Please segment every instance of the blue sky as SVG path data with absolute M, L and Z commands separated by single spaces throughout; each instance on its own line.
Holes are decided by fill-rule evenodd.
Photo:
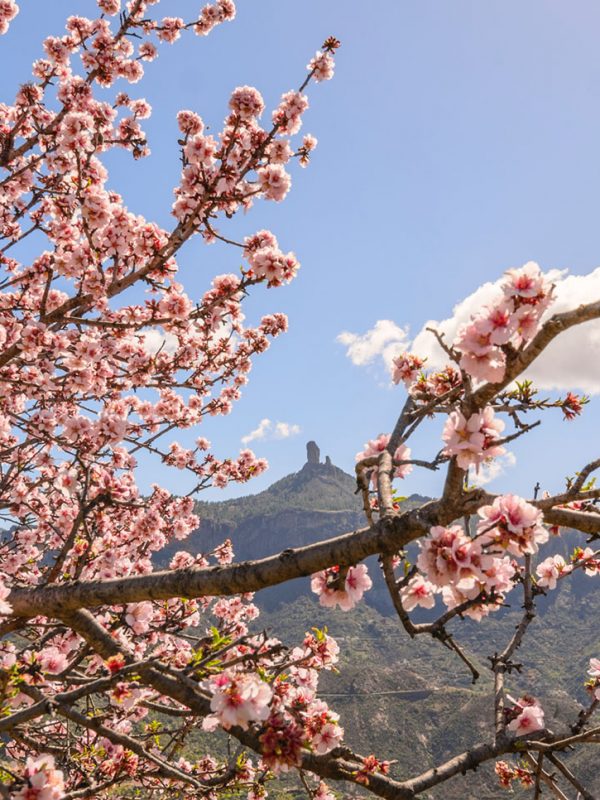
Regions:
M 145 125 L 153 156 L 134 165 L 122 154 L 110 157 L 111 185 L 125 196 L 129 208 L 168 226 L 172 190 L 179 173 L 175 116 L 179 108 L 192 108 L 217 130 L 225 114 L 228 96 L 236 85 L 257 85 L 269 106 L 302 80 L 306 63 L 328 34 L 342 39 L 334 81 L 312 87 L 304 128 L 320 140 L 309 170 L 294 170 L 292 192 L 283 204 L 262 203 L 224 230 L 240 237 L 267 226 L 276 233 L 283 248 L 295 250 L 302 264 L 298 279 L 283 289 L 256 292 L 246 308 L 249 318 L 274 310 L 288 313 L 291 331 L 255 362 L 248 388 L 232 415 L 201 426 L 221 457 L 238 452 L 242 439 L 265 418 L 300 426 L 299 435 L 253 441 L 252 448 L 272 464 L 269 473 L 248 485 L 203 494 L 214 500 L 258 490 L 303 464 L 305 441 L 314 438 L 335 463 L 349 471 L 364 441 L 392 428 L 404 391 L 392 387 L 380 360 L 364 367 L 353 364 L 336 338 L 344 330 L 362 334 L 380 320 L 392 320 L 416 334 L 426 320 L 450 317 L 453 305 L 485 281 L 497 279 L 504 270 L 534 259 L 542 266 L 584 275 L 600 264 L 600 56 L 598 49 L 600 6 L 591 0 L 565 4 L 560 0 L 469 0 L 384 0 L 371 7 L 353 0 L 304 0 L 302 4 L 269 0 L 238 0 L 238 18 L 203 39 L 191 35 L 171 48 L 165 46 L 140 85 L 123 88 L 150 101 L 155 113 Z M 599 405 L 593 398 L 583 419 L 565 425 L 556 415 L 514 449 L 518 462 L 491 487 L 528 494 L 535 479 L 551 490 L 597 452 Z M 0 72 L 0 99 L 11 102 L 16 84 L 25 81 L 45 35 L 59 32 L 68 13 L 93 14 L 92 0 L 20 0 L 21 12 L 0 44 L 4 68 Z M 183 282 L 199 295 L 214 274 L 238 270 L 237 253 L 195 242 L 181 258 Z M 404 493 L 439 491 L 441 477 L 415 472 L 402 488 Z M 143 464 L 143 483 L 157 479 L 174 490 L 182 485 L 182 474 Z M 415 440 L 415 456 L 432 457 L 439 447 L 439 429 L 434 427 Z M 192 17 L 198 4 L 173 0 L 159 5 L 165 14 Z M 590 362 L 600 355 L 590 347 Z

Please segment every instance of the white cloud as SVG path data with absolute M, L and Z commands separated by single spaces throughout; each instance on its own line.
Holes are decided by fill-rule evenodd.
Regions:
M 538 388 L 562 390 L 579 389 L 589 394 L 600 394 L 600 321 L 594 320 L 574 327 L 555 339 L 533 365 L 528 374 Z M 557 284 L 556 299 L 550 311 L 554 313 L 573 309 L 582 304 L 600 300 L 600 267 L 588 275 L 582 276 L 567 276 Z
M 393 358 L 408 347 L 408 328 L 402 328 L 390 320 L 378 320 L 372 328 L 362 335 L 346 331 L 339 334 L 336 340 L 347 347 L 346 354 L 356 366 L 363 366 L 371 363 L 380 356 L 389 369 Z
M 506 452 L 504 456 L 501 456 L 487 463 L 481 465 L 478 473 L 471 471 L 469 474 L 469 479 L 471 483 L 477 486 L 483 486 L 488 484 L 505 473 L 507 469 L 515 466 L 516 462 L 516 456 L 511 452 Z
M 248 444 L 253 441 L 267 438 L 280 439 L 285 439 L 300 433 L 300 426 L 292 423 L 280 422 L 273 423 L 269 418 L 263 418 L 255 429 L 241 439 L 243 444 Z
M 292 424 L 283 422 L 277 422 L 275 426 L 275 433 L 274 431 L 275 438 L 281 439 L 290 437 L 296 435 L 300 433 L 300 426 L 296 424 Z
M 241 440 L 244 445 L 258 439 L 263 439 L 272 427 L 272 423 L 270 419 L 264 418 L 259 423 L 258 427 L 245 436 L 243 436 Z
M 160 351 L 171 355 L 176 351 L 178 344 L 177 338 L 174 334 L 168 333 L 164 333 L 157 328 L 153 328 L 143 333 L 144 343 L 144 348 L 149 355 L 154 355 Z
M 447 357 L 427 328 L 436 328 L 449 342 L 453 340 L 459 327 L 466 322 L 484 306 L 493 302 L 499 293 L 500 280 L 495 283 L 487 282 L 454 307 L 451 317 L 440 321 L 429 320 L 410 342 L 407 329 L 402 329 L 389 320 L 381 320 L 363 336 L 347 333 L 341 333 L 337 340 L 348 345 L 347 354 L 356 365 L 368 364 L 380 353 L 389 367 L 392 357 L 405 348 L 428 359 L 427 366 L 431 368 L 442 367 L 447 363 Z M 600 320 L 595 320 L 572 328 L 552 342 L 530 369 L 525 377 L 532 379 L 539 390 L 578 390 L 591 394 L 600 394 Z M 547 273 L 556 285 L 554 302 L 546 313 L 546 317 L 600 299 L 600 267 L 587 275 L 567 275 L 566 271 L 553 270 Z M 396 339 L 393 343 L 391 333 L 396 330 Z

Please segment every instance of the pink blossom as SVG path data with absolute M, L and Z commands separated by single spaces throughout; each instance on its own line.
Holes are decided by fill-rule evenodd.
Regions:
M 153 607 L 151 602 L 144 601 L 139 603 L 129 604 L 127 610 L 125 617 L 126 622 L 137 635 L 148 632 L 153 615 Z
M 361 599 L 365 591 L 369 590 L 372 586 L 372 582 L 368 574 L 368 568 L 364 563 L 348 569 L 345 584 L 345 591 L 354 605 Z
M 460 359 L 459 366 L 472 377 L 482 381 L 486 381 L 492 383 L 498 383 L 502 381 L 505 374 L 506 358 L 503 352 L 497 348 L 490 348 L 490 350 L 484 354 L 478 355 L 471 353 L 464 353 Z
M 270 716 L 264 731 L 260 736 L 262 759 L 262 765 L 276 774 L 287 772 L 292 768 L 297 767 L 301 764 L 302 756 L 302 749 L 305 743 L 305 736 L 303 728 L 290 719 L 278 714 Z
M 265 106 L 263 98 L 256 88 L 248 86 L 243 86 L 235 89 L 230 98 L 229 105 L 232 111 L 244 120 L 253 119 L 262 115 Z
M 146 693 L 134 684 L 135 683 L 122 681 L 114 685 L 110 694 L 111 704 L 116 707 L 120 707 L 126 711 L 130 711 L 136 707 L 141 701 Z
M 0 35 L 1 35 L 7 32 L 10 22 L 16 17 L 19 12 L 19 7 L 14 0 L 0 0 Z
M 346 611 L 350 610 L 361 600 L 364 593 L 372 587 L 372 582 L 368 574 L 368 568 L 363 564 L 353 567 L 349 567 L 346 576 L 343 590 L 334 585 L 339 581 L 339 569 L 326 570 L 313 575 L 311 581 L 311 588 L 313 592 L 319 595 L 319 601 L 322 606 L 329 607 L 339 606 L 341 610 Z
M 279 105 L 272 115 L 273 122 L 278 128 L 278 133 L 283 134 L 294 134 L 298 132 L 301 126 L 301 116 L 305 112 L 309 105 L 307 96 L 297 92 L 291 91 L 284 94 Z
M 403 605 L 408 613 L 418 606 L 429 609 L 434 607 L 435 603 L 435 595 L 436 587 L 430 582 L 426 580 L 420 575 L 415 575 L 410 580 L 408 584 L 402 588 L 400 593 Z
M 393 359 L 393 367 L 392 380 L 397 385 L 400 381 L 404 382 L 405 386 L 409 387 L 417 377 L 425 362 L 425 360 L 411 353 L 405 352 Z
M 508 301 L 504 301 L 486 310 L 485 324 L 489 330 L 490 342 L 494 345 L 506 345 L 514 335 L 517 324 L 514 314 L 514 306 L 512 302 Z
M 501 558 L 494 556 L 490 557 L 488 556 L 482 560 L 483 583 L 486 590 L 493 590 L 500 595 L 507 593 L 514 585 L 513 579 L 517 571 L 511 559 L 507 556 Z
M 158 50 L 152 43 L 148 42 L 143 42 L 139 48 L 139 56 L 142 60 L 147 61 L 153 61 L 158 55 Z
M 162 41 L 169 43 L 174 43 L 180 36 L 185 24 L 183 19 L 178 17 L 165 17 L 162 21 L 157 31 L 158 38 Z
M 276 237 L 271 231 L 265 230 L 261 230 L 254 234 L 254 235 L 244 238 L 244 254 L 247 259 L 251 261 L 253 253 L 264 248 L 268 248 L 279 249 L 279 245 Z
M 25 786 L 13 795 L 14 800 L 60 800 L 65 792 L 64 777 L 62 772 L 56 769 L 53 755 L 42 755 L 38 757 L 27 757 L 23 777 L 26 782 Z
M 281 164 L 272 164 L 257 170 L 257 174 L 261 190 L 266 198 L 279 202 L 283 200 L 287 194 L 291 186 L 291 178 L 284 168 Z
M 485 356 L 494 349 L 494 345 L 491 341 L 492 328 L 484 317 L 478 317 L 473 320 L 467 325 L 462 326 L 459 330 L 454 344 L 457 349 L 476 357 Z
M 189 163 L 194 164 L 200 164 L 209 168 L 214 163 L 217 144 L 212 136 L 204 136 L 198 133 L 190 137 L 184 148 L 184 154 Z
M 273 247 L 264 247 L 250 252 L 248 259 L 251 265 L 253 274 L 260 279 L 266 279 L 268 286 L 279 286 L 284 282 L 288 282 L 294 278 L 299 268 L 299 264 L 293 252 L 285 254 Z
M 335 800 L 335 796 L 332 792 L 330 788 L 322 780 L 318 786 L 313 796 L 313 800 Z
M 543 710 L 537 701 L 531 698 L 521 698 L 516 704 L 515 711 L 519 712 L 515 719 L 510 722 L 507 729 L 514 732 L 515 736 L 523 736 L 544 728 L 544 714 Z
M 267 148 L 266 152 L 271 163 L 276 164 L 284 164 L 290 161 L 293 153 L 288 140 L 278 139 L 271 142 Z
M 332 78 L 334 74 L 334 59 L 329 53 L 318 51 L 315 56 L 306 67 L 310 71 L 314 71 L 315 80 L 319 81 L 328 80 Z
M 204 123 L 198 114 L 189 110 L 180 110 L 177 115 L 177 120 L 180 131 L 185 134 L 189 135 L 202 134 L 204 127 Z
M 212 694 L 211 709 L 214 713 L 214 718 L 226 731 L 235 725 L 247 730 L 251 722 L 262 721 L 268 718 L 270 712 L 269 707 L 273 694 L 271 687 L 264 681 L 256 675 L 226 671 L 209 679 L 202 685 Z
M 522 268 L 508 270 L 505 274 L 507 279 L 502 287 L 506 295 L 510 297 L 525 299 L 530 302 L 536 303 L 546 299 L 548 297 L 551 288 L 547 280 L 541 271 L 539 265 L 534 262 L 528 262 Z
M 323 631 L 319 631 L 318 634 L 307 633 L 303 642 L 306 654 L 311 656 L 309 663 L 314 667 L 330 669 L 338 662 L 339 652 L 339 647 L 335 639 Z
M 66 655 L 58 650 L 58 648 L 54 646 L 50 646 L 42 649 L 38 654 L 38 659 L 43 672 L 53 674 L 57 674 L 61 672 L 67 667 L 68 661 Z
M 479 535 L 482 543 L 496 545 L 517 556 L 536 553 L 538 549 L 538 544 L 546 542 L 549 536 L 548 532 L 542 525 L 543 516 L 541 511 L 518 496 L 512 495 L 503 495 L 495 499 L 492 505 L 484 506 L 477 511 L 482 519 L 478 527 Z
M 103 12 L 109 15 L 114 15 L 118 13 L 120 9 L 121 5 L 121 0 L 97 0 L 98 5 Z
M 464 613 L 478 620 L 499 607 L 504 594 L 512 589 L 515 569 L 508 557 L 499 558 L 483 549 L 481 538 L 471 539 L 460 526 L 456 525 L 449 528 L 438 526 L 432 527 L 428 538 L 420 542 L 421 551 L 417 559 L 417 565 L 427 579 L 424 585 L 434 591 L 441 591 L 443 602 L 451 609 L 470 600 L 477 600 L 481 594 L 481 601 L 471 605 Z M 410 594 L 413 581 L 421 596 L 426 596 L 425 591 L 417 582 L 421 577 L 416 575 L 402 591 L 402 596 L 408 600 L 411 609 L 419 602 Z
M 600 573 L 600 560 L 593 549 L 590 547 L 586 547 L 576 553 L 577 560 L 583 562 L 583 569 L 585 574 L 589 576 L 594 576 Z
M 524 305 L 515 312 L 516 329 L 515 336 L 515 342 L 517 346 L 520 346 L 534 337 L 540 326 L 540 315 L 539 308 L 528 305 Z
M 536 263 L 530 262 L 520 269 L 507 271 L 505 280 L 500 287 L 501 294 L 495 302 L 470 318 L 470 322 L 459 329 L 454 346 L 461 354 L 460 366 L 463 370 L 476 379 L 493 383 L 501 382 L 504 378 L 506 362 L 505 346 L 509 345 L 518 348 L 533 337 L 539 328 L 542 313 L 550 304 L 552 297 L 552 288 Z
M 559 555 L 555 555 L 547 558 L 538 564 L 536 571 L 538 578 L 537 582 L 538 586 L 544 587 L 551 590 L 556 589 L 557 581 L 562 575 L 567 574 L 572 571 L 572 567 L 566 563 L 563 557 Z
M 359 462 L 365 459 L 378 456 L 386 450 L 390 439 L 390 434 L 380 434 L 376 439 L 370 440 L 364 445 L 364 449 L 356 455 L 355 460 Z M 394 462 L 405 462 L 410 461 L 411 455 L 411 450 L 405 444 L 401 444 L 396 450 L 394 454 Z M 393 475 L 402 479 L 412 472 L 414 466 L 409 463 L 396 463 Z M 370 473 L 372 483 L 376 488 L 377 484 L 378 466 L 367 467 L 367 471 Z
M 327 721 L 312 737 L 311 740 L 312 748 L 317 755 L 323 755 L 338 746 L 343 739 L 344 732 L 343 728 L 336 724 Z
M 481 412 L 472 414 L 468 419 L 459 411 L 451 412 L 445 425 L 442 436 L 443 440 L 446 444 L 445 455 L 456 456 L 458 466 L 463 469 L 467 469 L 472 465 L 477 468 L 487 459 L 501 455 L 505 452 L 503 448 L 493 443 L 499 438 L 499 434 L 504 428 L 504 422 L 496 419 L 492 408 L 488 406 Z
M 600 678 L 600 659 L 595 658 L 591 658 L 589 664 L 590 662 L 590 669 L 588 670 L 588 674 L 593 677 Z
M 481 544 L 468 538 L 461 526 L 455 525 L 448 528 L 441 526 L 435 526 L 431 528 L 429 537 L 419 542 L 421 551 L 417 559 L 417 566 L 427 577 L 430 582 L 439 587 L 446 585 L 452 582 L 457 583 L 465 578 L 472 578 L 474 574 L 480 575 Z

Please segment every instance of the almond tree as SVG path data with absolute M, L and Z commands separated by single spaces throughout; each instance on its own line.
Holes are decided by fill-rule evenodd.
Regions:
M 600 701 L 600 660 L 590 662 L 590 701 L 566 731 L 547 731 L 542 707 L 533 696 L 510 699 L 505 684 L 534 613 L 537 593 L 553 589 L 578 568 L 592 577 L 600 571 L 600 554 L 585 545 L 575 551 L 569 564 L 556 555 L 536 564 L 537 546 L 563 525 L 594 537 L 600 530 L 593 476 L 600 460 L 584 466 L 562 494 L 527 500 L 511 495 L 495 496 L 469 485 L 468 475 L 534 426 L 525 416 L 557 407 L 568 417 L 580 413 L 585 397 L 538 399 L 530 383 L 518 379 L 555 337 L 574 325 L 600 317 L 600 300 L 561 314 L 552 314 L 553 287 L 535 264 L 508 273 L 498 287 L 498 298 L 451 342 L 436 334 L 449 359 L 445 371 L 427 372 L 417 354 L 398 354 L 395 378 L 409 393 L 393 431 L 370 442 L 357 460 L 357 481 L 364 500 L 365 528 L 258 561 L 236 563 L 229 542 L 208 553 L 177 552 L 167 570 L 156 570 L 153 555 L 198 528 L 193 496 L 205 487 L 247 480 L 266 468 L 250 451 L 219 461 L 203 437 L 191 449 L 171 440 L 172 432 L 196 428 L 204 416 L 226 414 L 239 397 L 254 357 L 287 327 L 283 314 L 268 314 L 254 328 L 245 324 L 241 303 L 258 283 L 275 288 L 296 277 L 296 255 L 282 251 L 273 232 L 261 230 L 237 242 L 220 231 L 228 219 L 260 199 L 282 201 L 291 187 L 288 164 L 306 165 L 317 141 L 309 134 L 298 140 L 308 83 L 332 78 L 337 40 L 329 38 L 313 58 L 298 89 L 286 92 L 264 128 L 259 121 L 265 109 L 260 92 L 246 85 L 233 91 L 221 134 L 208 135 L 196 110 L 179 112 L 181 180 L 174 190 L 173 225 L 168 231 L 129 210 L 109 180 L 102 157 L 116 147 L 139 159 L 148 153 L 142 122 L 152 111 L 146 101 L 123 92 L 122 82 L 137 83 L 161 47 L 187 35 L 204 35 L 236 15 L 233 0 L 216 0 L 192 20 L 159 16 L 156 0 L 98 0 L 99 18 L 69 17 L 64 37 L 47 37 L 42 57 L 11 105 L 3 105 L 0 132 L 0 345 L 0 502 L 4 523 L 0 569 L 2 796 L 27 799 L 134 796 L 213 797 L 234 791 L 263 798 L 269 779 L 296 770 L 310 796 L 325 800 L 333 796 L 326 781 L 343 781 L 385 798 L 412 798 L 486 761 L 496 760 L 500 782 L 548 785 L 558 797 L 593 797 L 560 759 L 564 749 L 599 740 L 591 718 Z M 258 614 L 252 592 L 308 574 L 321 603 L 351 610 L 371 584 L 363 559 L 376 554 L 406 635 L 431 635 L 445 643 L 478 676 L 449 626 L 467 615 L 483 621 L 512 592 L 523 595 L 523 622 L 490 662 L 495 679 L 488 738 L 433 769 L 400 780 L 379 755 L 358 755 L 344 745 L 340 718 L 317 694 L 319 674 L 336 663 L 339 646 L 325 632 L 313 631 L 292 649 L 250 626 Z M 226 241 L 245 260 L 241 273 L 216 276 L 204 297 L 190 298 L 178 279 L 178 252 L 190 241 Z M 136 485 L 136 457 L 141 451 L 194 476 L 195 489 L 183 498 L 156 486 L 145 497 Z M 439 498 L 409 512 L 395 499 L 393 484 L 415 468 L 445 470 Z M 419 425 L 439 415 L 446 419 L 442 448 L 430 459 L 414 459 L 406 442 Z M 239 748 L 197 754 L 188 742 L 196 731 L 226 731 Z M 435 622 L 415 623 L 410 616 L 416 605 L 434 609 L 439 600 L 444 607 Z M 0 33 L 19 11 L 13 0 L 0 0 Z M 419 541 L 417 565 L 409 565 L 405 547 Z M 26 257 L 32 242 L 44 242 L 35 258 Z M 528 767 L 510 757 L 528 751 Z

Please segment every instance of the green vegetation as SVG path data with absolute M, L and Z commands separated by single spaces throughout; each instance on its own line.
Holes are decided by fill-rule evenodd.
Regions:
M 335 466 L 306 464 L 299 472 L 288 475 L 272 485 L 266 490 L 260 493 L 222 502 L 198 502 L 196 511 L 203 518 L 223 522 L 237 522 L 257 516 L 268 515 L 290 510 L 361 511 L 361 499 L 355 494 L 356 484 L 353 478 Z
M 267 629 L 290 646 L 300 643 L 309 629 L 326 626 L 342 647 L 338 671 L 322 675 L 321 694 L 340 715 L 348 744 L 358 752 L 396 761 L 391 770 L 399 777 L 408 777 L 428 768 L 491 736 L 493 715 L 492 684 L 488 658 L 503 647 L 521 617 L 519 590 L 509 596 L 513 606 L 478 624 L 468 620 L 455 620 L 451 626 L 456 638 L 482 672 L 475 686 L 461 661 L 438 641 L 423 637 L 411 641 L 393 613 L 375 559 L 368 560 L 374 586 L 360 606 L 348 614 L 320 607 L 310 592 L 307 579 L 261 592 L 255 600 L 262 609 L 256 629 Z M 198 510 L 211 536 L 231 535 L 236 551 L 246 557 L 296 546 L 340 533 L 353 525 L 364 524 L 353 478 L 332 465 L 306 464 L 302 470 L 286 477 L 258 495 L 217 503 L 200 503 Z M 539 598 L 538 615 L 517 658 L 523 666 L 509 677 L 509 691 L 516 697 L 525 691 L 541 698 L 549 728 L 561 729 L 575 720 L 582 703 L 588 701 L 583 686 L 590 656 L 600 657 L 600 580 L 578 574 L 546 597 Z M 500 788 L 490 763 L 465 779 L 460 776 L 422 797 L 439 800 L 491 800 L 511 795 Z M 572 768 L 600 797 L 600 780 L 590 748 L 577 751 L 569 761 Z M 292 775 L 287 781 L 269 786 L 270 796 L 283 800 L 305 794 Z M 570 553 L 575 543 L 582 543 L 581 534 L 565 534 L 549 543 L 550 552 Z M 341 799 L 366 795 L 359 788 L 339 786 Z M 199 732 L 194 747 L 196 754 L 204 751 L 207 735 Z M 531 797 L 531 791 L 516 789 L 513 798 Z M 425 499 L 413 494 L 406 503 L 421 503 Z

